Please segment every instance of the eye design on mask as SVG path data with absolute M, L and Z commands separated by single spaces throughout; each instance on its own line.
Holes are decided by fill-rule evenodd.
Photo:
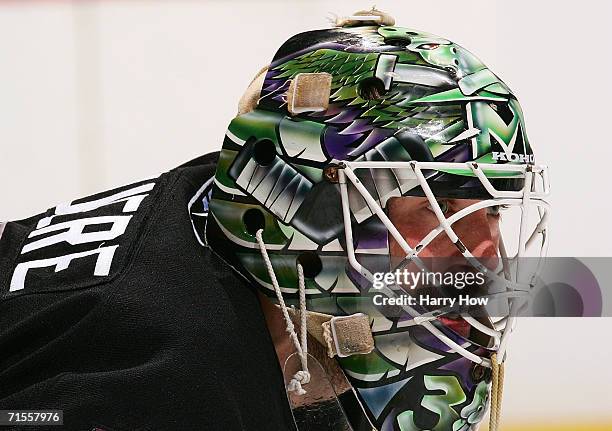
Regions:
M 425 43 L 427 44 L 422 44 L 417 47 L 417 49 L 430 50 L 432 50 L 437 48 L 441 45 L 434 43 Z

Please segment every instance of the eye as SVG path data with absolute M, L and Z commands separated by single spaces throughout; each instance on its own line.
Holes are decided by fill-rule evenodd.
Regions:
M 449 212 L 450 208 L 449 202 L 446 200 L 438 200 L 437 202 L 443 214 L 447 214 Z M 427 207 L 430 211 L 434 212 L 432 207 L 430 206 L 432 205 L 428 205 Z
M 499 216 L 501 212 L 502 211 L 507 208 L 507 205 L 494 205 L 496 206 L 487 207 L 487 214 L 493 216 Z

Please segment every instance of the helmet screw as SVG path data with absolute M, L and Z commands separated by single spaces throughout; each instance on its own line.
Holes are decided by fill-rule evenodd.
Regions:
M 338 165 L 329 165 L 324 168 L 323 172 L 325 179 L 331 183 L 338 183 L 339 181 L 338 169 Z

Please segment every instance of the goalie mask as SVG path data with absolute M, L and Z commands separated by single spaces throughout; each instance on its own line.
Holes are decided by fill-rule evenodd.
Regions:
M 342 27 L 298 34 L 283 44 L 268 67 L 258 74 L 240 103 L 240 111 L 227 130 L 212 187 L 206 236 L 211 247 L 254 285 L 281 305 L 302 364 L 289 385 L 300 394 L 317 384 L 309 367 L 305 330 L 334 356 L 349 382 L 352 401 L 340 396 L 341 410 L 347 419 L 343 429 L 366 430 L 474 430 L 491 404 L 493 428 L 497 422 L 501 392 L 502 364 L 522 293 L 528 292 L 530 277 L 522 276 L 515 257 L 545 255 L 548 183 L 545 167 L 536 165 L 518 101 L 508 87 L 470 52 L 446 39 L 412 29 L 395 26 L 389 16 L 371 11 L 342 21 Z M 484 296 L 505 297 L 503 305 L 498 301 L 494 312 L 474 312 L 475 307 L 459 309 L 442 304 L 430 307 L 386 300 L 401 297 L 410 290 L 394 281 L 382 283 L 379 274 L 398 270 L 434 271 L 436 257 L 453 258 L 456 266 L 486 275 L 489 288 Z M 478 227 L 460 228 L 480 213 L 497 224 L 486 254 L 469 237 Z M 410 234 L 425 217 L 402 218 L 402 203 L 430 211 L 427 232 Z M 453 248 L 437 257 L 436 245 L 445 242 Z M 294 329 L 290 317 L 300 325 Z

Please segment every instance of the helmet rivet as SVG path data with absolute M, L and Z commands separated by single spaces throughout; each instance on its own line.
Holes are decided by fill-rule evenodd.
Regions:
M 339 183 L 338 166 L 336 165 L 329 165 L 324 168 L 323 173 L 326 180 L 331 183 Z

